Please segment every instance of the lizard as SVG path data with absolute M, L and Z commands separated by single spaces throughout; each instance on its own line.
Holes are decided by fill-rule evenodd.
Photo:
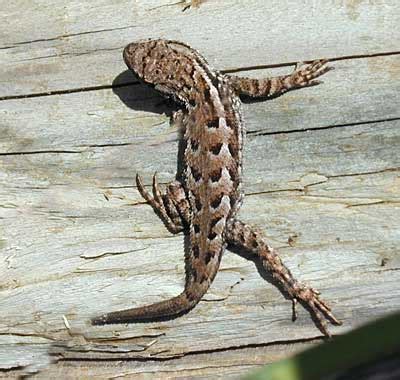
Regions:
M 341 321 L 335 317 L 327 303 L 321 299 L 318 291 L 296 280 L 280 258 L 276 250 L 269 245 L 258 231 L 238 219 L 237 214 L 245 197 L 242 187 L 242 154 L 245 135 L 245 127 L 241 109 L 241 96 L 264 99 L 274 98 L 292 90 L 316 85 L 321 82 L 316 79 L 332 69 L 324 58 L 307 64 L 299 63 L 291 74 L 271 78 L 255 79 L 223 74 L 211 68 L 205 58 L 197 51 L 185 43 L 162 39 L 149 39 L 131 43 L 124 48 L 123 55 L 124 61 L 138 79 L 174 101 L 179 106 L 171 118 L 183 132 L 184 150 L 182 175 L 167 185 L 166 190 L 162 192 L 154 173 L 151 194 L 147 191 L 139 174 L 135 175 L 137 189 L 160 217 L 170 232 L 175 233 L 183 232 L 189 235 L 190 247 L 185 257 L 186 278 L 184 290 L 179 295 L 167 300 L 141 307 L 107 313 L 92 319 L 92 324 L 131 323 L 171 319 L 186 313 L 195 307 L 209 288 L 218 270 L 223 252 L 229 243 L 259 258 L 267 271 L 271 274 L 279 288 L 285 292 L 293 302 L 293 319 L 296 319 L 296 304 L 299 300 L 311 313 L 323 335 L 330 336 L 327 321 L 340 326 Z

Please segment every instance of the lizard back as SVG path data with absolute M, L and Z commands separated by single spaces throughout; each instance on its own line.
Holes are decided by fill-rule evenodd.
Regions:
M 124 59 L 130 69 L 143 81 L 153 86 L 164 95 L 171 97 L 184 107 L 181 122 L 185 131 L 184 138 L 186 143 L 183 183 L 191 207 L 190 234 L 191 247 L 187 263 L 185 294 L 191 302 L 197 303 L 209 287 L 218 269 L 221 256 L 225 246 L 225 239 L 224 235 L 227 221 L 238 211 L 242 197 L 240 188 L 242 159 L 241 155 L 244 130 L 240 109 L 240 101 L 223 76 L 210 68 L 207 62 L 198 52 L 187 45 L 176 41 L 160 40 L 148 40 L 128 45 L 124 50 Z

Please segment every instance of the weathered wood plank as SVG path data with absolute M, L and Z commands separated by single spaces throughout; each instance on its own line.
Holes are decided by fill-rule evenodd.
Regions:
M 92 362 L 82 362 L 79 367 L 68 361 L 64 362 L 60 362 L 58 366 L 52 366 L 46 371 L 39 375 L 38 378 L 64 378 L 67 374 L 70 378 L 79 377 L 82 370 L 89 372 L 91 377 L 100 378 L 117 376 L 125 378 L 146 379 L 150 377 L 156 379 L 174 378 L 207 379 L 236 379 L 240 376 L 259 366 L 267 364 L 286 357 L 289 353 L 293 354 L 299 351 L 316 345 L 318 341 L 304 343 L 299 343 L 295 345 L 285 344 L 279 344 L 271 346 L 252 348 L 233 349 L 218 353 L 199 353 L 185 356 L 181 358 L 149 363 L 127 362 L 124 368 L 109 362 L 96 362 L 94 366 Z
M 221 269 L 207 297 L 189 315 L 164 323 L 89 327 L 88 318 L 103 311 L 141 305 L 176 295 L 183 287 L 183 235 L 171 236 L 133 186 L 134 174 L 140 171 L 147 183 L 156 169 L 163 184 L 173 179 L 177 164 L 178 135 L 163 112 L 168 110 L 159 97 L 141 85 L 120 88 L 0 101 L 0 299 L 0 369 L 24 367 L 23 372 L 44 369 L 52 358 L 70 359 L 44 372 L 43 377 L 64 377 L 68 372 L 80 377 L 84 371 L 99 377 L 129 373 L 125 377 L 143 378 L 150 373 L 174 377 L 214 378 L 237 375 L 248 368 L 286 356 L 319 334 L 305 310 L 299 307 L 299 321 L 291 323 L 290 304 L 251 261 L 227 251 Z M 331 330 L 336 334 L 399 307 L 400 300 L 399 277 L 400 206 L 399 54 L 333 62 L 336 70 L 326 75 L 324 85 L 288 94 L 271 102 L 244 105 L 249 134 L 245 152 L 245 203 L 240 216 L 263 231 L 296 275 L 321 290 L 345 325 Z M 3 47 L 0 51 L 2 67 L 0 96 L 79 88 L 131 81 L 120 58 L 121 47 L 133 39 L 158 36 L 180 39 L 195 45 L 219 68 L 290 62 L 322 56 L 334 57 L 397 50 L 398 17 L 394 2 L 363 3 L 346 1 L 301 8 L 295 3 L 248 1 L 245 6 L 231 0 L 224 2 L 208 2 L 197 11 L 184 12 L 164 1 L 112 3 L 97 1 L 88 5 L 76 2 L 44 4 L 20 1 L 4 5 L 8 23 L 16 17 L 26 20 L 19 29 L 1 26 Z M 121 367 L 86 360 L 140 358 Z M 248 72 L 255 77 L 291 71 L 290 67 Z M 196 32 L 192 25 L 208 25 Z M 19 371 L 5 372 L 5 376 L 18 375 Z
M 0 96 L 11 96 L 111 84 L 115 77 L 125 68 L 121 58 L 122 47 L 133 40 L 152 37 L 183 40 L 200 50 L 216 68 L 223 69 L 275 64 L 320 58 L 399 51 L 400 29 L 400 16 L 397 2 L 392 0 L 369 2 L 342 1 L 318 2 L 307 1 L 301 6 L 295 1 L 282 2 L 258 0 L 246 1 L 245 6 L 236 0 L 206 2 L 200 9 L 183 12 L 180 5 L 172 5 L 177 1 L 119 1 L 112 4 L 100 0 L 83 5 L 81 1 L 53 1 L 50 6 L 45 2 L 17 1 L 4 3 L 2 9 L 3 19 L 0 58 L 2 65 L 2 73 L 0 81 Z M 193 29 L 193 24 L 201 27 Z
M 79 367 L 75 361 L 61 361 L 40 372 L 34 379 L 63 378 L 72 379 L 82 377 L 82 374 L 91 378 L 109 378 L 146 379 L 150 377 L 155 379 L 176 378 L 188 378 L 197 380 L 210 378 L 217 379 L 237 379 L 240 375 L 260 366 L 278 360 L 319 343 L 321 343 L 317 340 L 304 343 L 288 344 L 283 343 L 270 346 L 246 348 L 236 348 L 220 352 L 190 354 L 181 358 L 159 361 L 155 360 L 147 362 L 127 361 L 122 365 L 120 361 L 79 361 Z M 23 374 L 23 371 L 14 371 L 14 375 Z
M 145 324 L 127 328 L 123 325 L 100 328 L 87 326 L 88 317 L 101 311 L 152 302 L 179 293 L 183 282 L 182 237 L 170 237 L 147 205 L 136 204 L 139 196 L 130 189 L 113 189 L 108 193 L 109 203 L 103 197 L 104 190 L 90 183 L 90 178 L 86 183 L 52 184 L 35 188 L 19 186 L 18 193 L 10 187 L 2 195 L 2 203 L 7 207 L 1 216 L 14 223 L 5 223 L 3 228 L 6 259 L 3 263 L 4 278 L 2 284 L 4 319 L 13 321 L 13 328 L 7 322 L 3 327 L 3 334 L 43 335 L 57 341 L 69 342 L 74 346 L 55 349 L 65 357 L 173 357 L 187 352 L 274 341 L 299 339 L 318 335 L 306 312 L 302 311 L 296 324 L 290 323 L 290 305 L 275 288 L 265 283 L 252 263 L 231 254 L 225 255 L 220 273 L 207 296 L 193 312 L 182 318 L 161 324 Z M 267 231 L 268 237 L 275 246 L 281 247 L 283 257 L 295 274 L 323 291 L 326 298 L 334 301 L 335 310 L 345 323 L 344 327 L 334 331 L 342 331 L 396 307 L 400 299 L 396 243 L 399 239 L 399 203 L 398 168 L 399 130 L 397 121 L 384 126 L 377 124 L 332 129 L 310 133 L 290 133 L 286 135 L 249 137 L 246 154 L 249 158 L 246 175 L 246 188 L 248 192 L 242 214 L 245 220 Z M 35 168 L 47 156 L 50 165 L 55 155 L 29 155 L 29 163 Z M 70 155 L 61 155 L 63 163 L 58 165 L 60 179 L 69 169 Z M 276 178 L 276 186 L 283 191 L 271 194 L 265 182 L 271 182 L 271 176 Z M 26 167 L 27 156 L 3 156 L 5 167 L 8 160 L 21 160 Z M 144 142 L 148 154 L 155 154 L 148 140 Z M 69 319 L 70 331 L 64 327 L 63 314 Z M 264 165 L 271 157 L 275 157 L 269 168 Z M 107 149 L 98 148 L 100 158 Z M 137 151 L 145 159 L 145 149 Z M 91 160 L 95 167 L 96 153 Z M 286 242 L 292 237 L 292 247 Z

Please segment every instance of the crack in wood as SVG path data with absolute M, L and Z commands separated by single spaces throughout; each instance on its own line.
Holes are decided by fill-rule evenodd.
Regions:
M 386 204 L 400 204 L 400 201 L 383 200 L 379 200 L 381 201 L 377 201 L 368 203 L 360 203 L 347 205 L 346 208 L 350 208 L 361 207 L 377 205 Z
M 16 42 L 12 45 L 4 46 L 5 47 L 0 47 L 0 50 L 5 49 L 15 48 L 21 45 L 31 44 L 36 43 L 53 41 L 60 40 L 65 40 L 63 39 L 79 36 L 106 32 L 122 30 L 128 29 L 137 27 L 132 25 L 130 26 L 119 27 L 113 28 L 108 28 L 89 31 L 80 32 L 60 35 L 55 37 L 47 38 L 42 38 L 31 40 Z
M 80 147 L 98 148 L 107 147 L 112 147 L 125 146 L 138 145 L 138 143 L 129 142 L 121 143 L 114 143 L 110 142 L 112 143 L 95 144 L 81 145 Z
M 45 92 L 41 92 L 17 95 L 9 95 L 0 97 L 0 101 L 31 98 L 56 95 L 68 94 L 80 92 L 84 92 L 125 87 L 133 85 L 139 85 L 139 81 L 132 81 L 128 82 L 115 85 L 102 85 L 81 87 L 63 90 L 53 90 Z M 295 66 L 298 62 L 286 62 L 284 63 L 266 65 L 260 65 L 244 67 L 232 68 L 221 70 L 219 71 L 224 74 L 258 70 L 291 66 Z M 367 54 L 351 55 L 330 58 L 327 60 L 331 62 L 338 61 L 356 59 L 362 59 L 396 55 L 400 55 L 400 51 L 392 51 L 390 52 L 384 52 Z M 48 57 L 55 57 L 63 55 L 67 55 L 70 53 L 63 53 L 58 55 L 50 56 Z M 116 50 L 119 48 L 110 48 L 108 49 L 101 49 L 104 50 Z M 82 55 L 88 53 L 77 53 L 76 55 Z M 303 62 L 307 63 L 313 62 L 312 60 Z M 89 34 L 89 32 L 80 34 Z M 0 49 L 8 48 L 10 47 L 4 47 Z M 47 57 L 38 57 L 42 59 Z M 125 28 L 123 27 L 119 29 Z
M 47 335 L 35 333 L 26 333 L 8 332 L 0 332 L 0 336 L 7 336 L 26 337 L 35 337 L 50 341 L 55 341 L 55 338 L 53 338 Z M 24 343 L 15 343 L 18 344 L 26 344 Z M 43 344 L 45 343 L 40 343 Z
M 355 59 L 361 59 L 379 57 L 383 56 L 400 55 L 400 51 L 393 51 L 389 52 L 385 52 L 366 54 L 347 55 L 343 56 L 327 58 L 326 59 L 330 62 Z M 290 66 L 294 66 L 299 62 L 294 61 L 292 62 L 280 63 L 276 64 L 262 65 L 258 65 L 245 67 L 228 69 L 220 71 L 223 73 L 235 73 L 243 71 L 251 71 L 263 69 L 277 68 L 281 67 Z M 313 60 L 308 60 L 303 63 L 309 63 L 313 62 Z
M 185 373 L 192 370 L 192 368 L 179 368 L 175 369 L 167 370 L 141 371 L 121 373 L 108 377 L 108 379 L 118 379 L 123 378 L 127 376 L 137 375 L 158 374 L 156 375 L 165 374 L 173 373 L 171 374 L 181 373 Z M 210 365 L 196 366 L 195 371 L 201 371 L 209 369 L 230 368 L 253 368 L 252 364 L 235 364 L 231 363 L 231 364 L 224 365 L 220 364 L 216 365 Z
M 335 175 L 325 176 L 328 178 L 339 178 L 344 177 L 359 176 L 368 175 L 379 174 L 389 172 L 393 172 L 400 171 L 400 168 L 396 167 L 392 167 L 394 168 L 389 168 L 373 171 L 364 172 L 356 173 L 341 174 Z
M 327 180 L 317 182 L 304 185 L 300 188 L 292 188 L 272 190 L 263 191 L 249 192 L 245 194 L 246 197 L 250 196 L 254 196 L 267 194 L 280 193 L 291 192 L 300 193 L 306 195 L 308 187 L 310 187 L 329 182 L 329 179 L 333 178 L 352 177 L 364 176 L 378 174 L 400 171 L 400 168 L 388 168 L 380 170 L 364 172 L 354 173 L 348 173 L 333 175 L 321 174 L 327 178 Z M 346 207 L 353 207 L 357 206 L 370 205 L 384 203 L 399 203 L 396 201 L 392 201 L 382 200 L 371 203 L 359 204 L 350 205 Z M 347 196 L 342 198 L 348 198 Z M 331 199 L 337 199 L 336 197 Z M 322 197 L 321 195 L 317 197 Z
M 41 151 L 36 151 L 16 152 L 0 152 L 0 156 L 9 156 L 26 155 L 45 154 L 79 154 L 83 153 L 82 151 L 62 150 L 45 150 Z
M 27 366 L 21 365 L 12 365 L 6 368 L 2 367 L 0 367 L 0 373 L 10 373 L 16 371 L 21 371 L 27 368 Z
M 114 51 L 118 50 L 120 51 L 125 47 L 123 46 L 118 46 L 120 47 L 112 48 L 101 48 L 94 50 L 89 50 L 84 52 L 76 53 L 72 52 L 68 53 L 52 54 L 53 55 L 40 56 L 32 58 L 24 59 L 17 61 L 18 62 L 27 62 L 41 60 L 41 59 L 56 58 L 60 57 L 69 56 L 76 57 L 90 54 L 95 53 L 102 51 Z
M 11 95 L 0 97 L 0 101 L 9 100 L 23 99 L 40 97 L 56 95 L 72 94 L 74 93 L 94 91 L 107 89 L 112 89 L 134 85 L 139 85 L 140 82 L 134 81 L 132 82 L 127 82 L 122 84 L 114 85 L 102 85 L 82 87 L 75 88 L 71 89 L 61 90 L 54 90 L 45 92 L 41 92 L 28 94 L 15 95 Z
M 129 358 L 124 356 L 124 360 L 131 362 L 147 362 L 152 361 L 161 362 L 165 362 L 185 357 L 197 356 L 197 355 L 236 351 L 252 348 L 260 348 L 282 346 L 305 343 L 315 343 L 324 341 L 326 337 L 318 336 L 312 336 L 314 337 L 285 340 L 279 340 L 261 343 L 255 343 L 223 347 L 211 349 L 196 350 L 179 353 L 170 354 L 166 357 L 158 356 Z M 60 359 L 64 361 L 85 361 L 100 362 L 117 361 L 121 360 L 121 357 L 93 358 L 81 357 L 68 357 Z
M 263 132 L 259 132 L 258 130 L 248 131 L 247 134 L 249 136 L 260 136 L 277 135 L 281 135 L 295 133 L 309 132 L 347 127 L 362 126 L 370 124 L 374 124 L 391 122 L 400 120 L 400 117 L 393 117 L 391 118 L 379 119 L 363 121 L 338 124 L 324 126 L 311 128 L 295 129 L 279 131 Z
M 84 254 L 81 254 L 79 257 L 86 260 L 93 260 L 95 261 L 101 258 L 112 256 L 120 255 L 130 253 L 142 251 L 147 249 L 149 247 L 143 247 L 143 248 L 131 250 L 124 251 L 106 252 L 91 256 L 88 256 Z

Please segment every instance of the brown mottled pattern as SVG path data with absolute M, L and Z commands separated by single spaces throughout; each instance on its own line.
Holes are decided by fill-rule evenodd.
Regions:
M 242 153 L 245 129 L 241 114 L 239 94 L 255 97 L 274 97 L 296 88 L 311 86 L 320 83 L 314 79 L 330 70 L 324 59 L 298 67 L 292 74 L 274 78 L 254 79 L 225 76 L 210 68 L 206 60 L 195 50 L 182 42 L 163 40 L 147 40 L 129 44 L 124 51 L 124 59 L 128 67 L 143 81 L 153 86 L 164 95 L 173 99 L 181 106 L 181 110 L 175 113 L 174 121 L 184 128 L 186 145 L 183 180 L 171 182 L 164 195 L 160 191 L 155 175 L 153 179 L 153 196 L 144 188 L 140 176 L 136 178 L 138 189 L 163 220 L 169 230 L 174 233 L 184 231 L 190 234 L 190 249 L 186 258 L 186 282 L 184 291 L 174 298 L 151 305 L 105 314 L 92 320 L 92 324 L 144 321 L 177 316 L 188 311 L 196 305 L 208 289 L 218 270 L 222 254 L 227 244 L 234 244 L 256 254 L 261 260 L 264 266 L 294 301 L 299 300 L 310 308 L 323 332 L 328 335 L 325 318 L 336 324 L 340 323 L 333 315 L 327 305 L 319 297 L 317 292 L 296 280 L 280 259 L 277 253 L 250 227 L 235 218 L 244 197 L 241 188 Z

